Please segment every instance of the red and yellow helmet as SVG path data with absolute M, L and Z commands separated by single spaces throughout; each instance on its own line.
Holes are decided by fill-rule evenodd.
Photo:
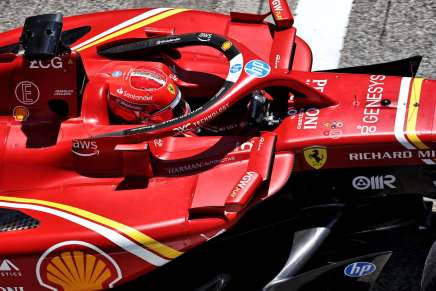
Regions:
M 189 106 L 183 98 L 181 92 L 174 81 L 171 77 L 172 73 L 170 69 L 162 63 L 149 62 L 133 67 L 130 65 L 121 65 L 112 72 L 109 83 L 109 90 L 108 101 L 110 109 L 115 116 L 129 123 L 157 124 L 186 114 L 190 112 Z

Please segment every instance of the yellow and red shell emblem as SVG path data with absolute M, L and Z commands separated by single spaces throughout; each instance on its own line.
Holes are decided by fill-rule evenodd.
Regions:
M 30 114 L 29 110 L 27 107 L 21 106 L 16 106 L 13 110 L 13 116 L 16 121 L 23 122 L 27 120 Z
M 227 51 L 228 50 L 233 46 L 232 42 L 228 41 L 226 41 L 222 44 L 221 48 L 223 51 Z
M 96 247 L 88 243 L 75 241 L 76 242 L 69 242 L 61 243 L 51 248 L 42 256 L 38 262 L 37 271 L 41 285 L 51 290 L 76 291 L 91 291 L 112 288 L 122 277 L 120 269 L 116 262 L 108 255 Z

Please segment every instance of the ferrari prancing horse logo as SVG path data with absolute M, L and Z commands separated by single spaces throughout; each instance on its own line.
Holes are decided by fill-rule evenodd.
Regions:
M 313 168 L 318 170 L 324 166 L 327 160 L 327 151 L 326 147 L 317 146 L 313 146 L 313 147 L 306 148 L 303 150 L 305 159 L 308 164 L 309 165 Z

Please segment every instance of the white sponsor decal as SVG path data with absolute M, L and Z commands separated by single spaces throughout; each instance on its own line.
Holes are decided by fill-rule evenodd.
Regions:
M 233 198 L 236 198 L 238 194 L 241 190 L 245 189 L 248 184 L 252 181 L 253 177 L 253 176 L 257 173 L 249 171 L 251 172 L 247 172 L 241 179 L 238 184 L 233 190 L 230 196 Z
M 236 157 L 229 156 L 231 157 L 225 157 L 222 159 L 218 159 L 202 161 L 192 162 L 192 163 L 166 169 L 166 170 L 170 175 L 181 174 L 187 172 L 189 172 L 202 169 L 208 167 L 214 166 L 223 163 L 231 162 L 236 160 Z
M 4 287 L 0 286 L 0 291 L 24 291 L 24 287 L 18 286 L 20 287 Z
M 156 147 L 162 147 L 163 145 L 163 140 L 161 139 L 155 139 L 153 142 Z
M 414 158 L 423 159 L 436 159 L 436 150 L 406 150 L 404 151 L 398 151 L 376 152 L 367 152 L 353 153 L 349 153 L 349 161 L 374 160 L 393 160 L 410 159 Z
M 244 143 L 240 145 L 239 143 L 236 144 L 236 148 L 235 148 L 234 152 L 249 151 L 251 151 L 254 144 L 254 139 L 251 140 Z
M 274 64 L 275 69 L 278 69 L 280 62 L 281 58 L 280 54 L 276 54 L 275 59 L 275 66 Z
M 74 92 L 74 90 L 72 89 L 58 89 L 54 91 L 54 96 L 72 96 Z
M 317 129 L 318 123 L 318 119 L 320 111 L 318 108 L 313 107 L 311 108 L 306 109 L 302 109 L 299 111 L 298 118 L 297 129 L 301 129 L 305 130 L 312 129 Z M 295 115 L 296 111 L 296 109 L 287 111 L 293 116 Z
M 394 151 L 392 152 L 373 152 L 353 153 L 349 153 L 349 160 L 351 161 L 368 160 L 390 160 L 394 159 L 396 160 L 405 159 L 409 159 L 413 158 L 413 153 L 410 151 Z
M 274 11 L 283 11 L 283 9 L 282 4 L 280 0 L 276 0 L 272 1 L 272 3 Z
M 100 152 L 98 148 L 97 143 L 96 141 L 79 140 L 75 140 L 74 142 L 73 140 L 73 148 L 72 152 L 77 155 L 83 157 L 89 157 L 98 155 Z
M 221 107 L 216 111 L 213 112 L 197 121 L 193 123 L 193 126 L 196 127 L 200 126 L 207 123 L 216 117 L 229 108 L 229 104 L 227 103 Z
M 47 69 L 51 68 L 56 69 L 62 69 L 63 67 L 63 62 L 61 58 L 59 57 L 54 57 L 53 59 L 49 60 L 31 60 L 30 63 L 29 68 L 32 69 Z
M 229 64 L 230 68 L 228 75 L 226 79 L 227 81 L 235 83 L 236 82 L 237 82 L 240 77 L 242 73 L 242 68 L 244 64 L 243 56 L 242 54 L 238 54 L 238 55 L 231 59 Z
M 179 127 L 174 128 L 173 131 L 177 132 L 177 134 L 181 134 L 190 130 L 191 123 L 187 123 L 187 124 L 182 125 Z
M 20 277 L 23 275 L 22 274 L 19 268 L 9 260 L 7 259 L 5 259 L 1 262 L 0 267 L 0 278 L 11 277 Z
M 370 75 L 369 85 L 365 97 L 365 105 L 363 113 L 362 121 L 362 125 L 358 125 L 357 127 L 361 132 L 362 135 L 368 135 L 377 132 L 377 123 L 379 122 L 380 106 L 380 102 L 383 98 L 384 86 L 384 81 L 387 77 L 383 75 Z
M 319 80 L 317 79 L 311 80 L 313 79 L 307 79 L 306 82 L 306 84 L 311 86 L 312 87 L 316 90 L 323 93 L 328 83 L 328 81 L 327 79 L 323 79 Z
M 153 99 L 153 97 L 148 95 L 144 95 L 144 96 L 137 95 L 133 93 L 131 93 L 125 90 L 122 89 L 124 88 L 119 88 L 115 91 L 119 94 L 134 101 L 140 101 L 138 102 L 145 101 L 152 101 Z
M 212 36 L 212 34 L 208 33 L 200 33 L 197 38 L 199 38 L 197 39 L 203 42 L 209 42 L 211 40 Z
M 387 188 L 394 189 L 398 188 L 393 184 L 396 182 L 396 177 L 392 175 L 386 175 L 384 176 L 373 176 L 369 177 L 361 176 L 355 177 L 352 182 L 353 187 L 356 189 L 361 191 L 369 189 L 374 190 L 381 190 Z
M 176 42 L 181 40 L 181 38 L 172 38 L 170 39 L 166 39 L 157 41 L 156 44 L 158 45 L 170 43 Z
M 32 105 L 36 103 L 39 99 L 40 95 L 40 91 L 37 85 L 34 83 L 30 81 L 22 81 L 16 86 L 15 91 L 15 95 L 17 100 L 21 103 L 25 105 Z

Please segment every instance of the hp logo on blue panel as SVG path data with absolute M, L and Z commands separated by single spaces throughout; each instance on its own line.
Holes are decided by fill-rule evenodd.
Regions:
M 261 60 L 253 60 L 249 62 L 248 62 L 245 67 L 245 71 L 248 75 L 260 78 L 266 77 L 270 72 L 271 71 L 271 67 L 265 62 Z
M 349 277 L 360 277 L 367 276 L 371 274 L 376 270 L 376 266 L 374 264 L 367 262 L 356 262 L 347 266 L 344 270 L 344 274 Z

